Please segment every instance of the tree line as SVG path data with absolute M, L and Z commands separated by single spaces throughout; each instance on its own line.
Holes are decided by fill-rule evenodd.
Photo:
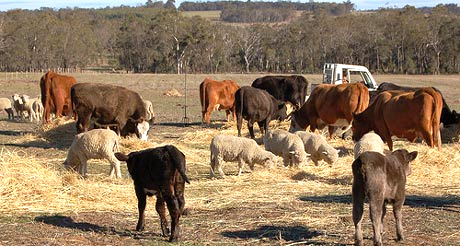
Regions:
M 102 66 L 126 71 L 160 73 L 206 73 L 252 72 L 289 73 L 319 73 L 325 62 L 347 63 L 365 65 L 373 72 L 419 74 L 460 73 L 460 17 L 457 5 L 439 5 L 427 11 L 408 6 L 401 9 L 381 9 L 367 13 L 353 11 L 340 15 L 334 15 L 326 10 L 306 11 L 301 15 L 284 22 L 231 24 L 223 21 L 214 22 L 198 16 L 188 17 L 176 9 L 149 2 L 145 6 L 92 9 L 69 8 L 56 10 L 48 8 L 37 10 L 13 10 L 0 13 L 0 71 L 31 71 L 61 68 L 73 68 L 80 69 Z

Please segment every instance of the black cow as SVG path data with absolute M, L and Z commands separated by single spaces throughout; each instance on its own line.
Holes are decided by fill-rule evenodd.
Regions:
M 114 153 L 118 160 L 127 162 L 128 171 L 133 180 L 138 203 L 139 218 L 136 228 L 137 231 L 142 231 L 145 225 L 144 214 L 146 206 L 146 197 L 155 195 L 157 199 L 156 204 L 156 210 L 160 216 L 160 220 L 163 237 L 169 234 L 165 212 L 165 202 L 171 218 L 171 233 L 168 241 L 175 241 L 179 236 L 179 219 L 184 210 L 185 203 L 184 192 L 185 182 L 191 183 L 186 175 L 186 164 L 185 155 L 173 145 L 167 145 L 162 147 L 152 148 L 134 152 L 126 155 L 119 152 Z
M 294 106 L 296 110 L 300 108 L 305 102 L 308 86 L 308 82 L 303 76 L 297 75 L 292 75 L 290 76 L 265 76 L 257 79 L 252 83 L 252 87 L 262 89 L 267 91 L 273 96 L 277 99 L 286 102 L 290 102 Z
M 139 94 L 123 87 L 119 86 L 91 83 L 78 83 L 71 87 L 71 98 L 73 106 L 78 118 L 77 123 L 77 132 L 79 133 L 87 131 L 90 125 L 91 118 L 99 125 L 116 126 L 118 134 L 125 136 L 131 133 L 135 133 L 142 139 L 146 139 L 146 127 L 148 132 L 148 123 L 144 120 L 146 116 L 146 111 L 142 99 Z
M 267 91 L 248 86 L 243 86 L 235 92 L 235 101 L 237 122 L 238 136 L 241 136 L 242 119 L 248 120 L 248 127 L 251 138 L 255 138 L 253 127 L 254 122 L 257 122 L 262 133 L 266 133 L 270 120 L 284 120 L 288 117 L 286 104 L 283 102 L 278 100 L 268 93 Z
M 441 122 L 445 126 L 460 123 L 460 114 L 458 114 L 455 110 L 451 111 L 451 110 L 447 104 L 443 96 L 442 97 L 442 101 L 443 105 L 441 115 Z M 371 94 L 371 101 L 372 103 L 375 98 L 375 96 L 379 94 L 381 92 L 390 90 L 411 91 L 415 91 L 421 88 L 413 87 L 400 86 L 393 83 L 388 82 L 384 82 L 379 85 L 377 89 L 376 94 Z M 442 94 L 438 89 L 433 87 L 434 89 L 442 95 Z

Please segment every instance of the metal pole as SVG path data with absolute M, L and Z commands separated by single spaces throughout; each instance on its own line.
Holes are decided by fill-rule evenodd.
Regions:
M 185 66 L 184 79 L 184 101 L 185 99 L 184 106 L 184 116 L 182 120 L 184 126 L 189 123 L 189 118 L 187 116 L 187 66 Z

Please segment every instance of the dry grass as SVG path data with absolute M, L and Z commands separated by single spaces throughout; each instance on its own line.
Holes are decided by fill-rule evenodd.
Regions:
M 340 158 L 332 167 L 324 163 L 315 167 L 312 162 L 300 168 L 284 168 L 280 157 L 278 168 L 272 169 L 257 165 L 252 173 L 246 166 L 242 175 L 237 178 L 237 163 L 226 163 L 223 168 L 227 176 L 223 178 L 209 178 L 209 143 L 216 134 L 237 135 L 236 125 L 216 121 L 206 128 L 197 124 L 200 120 L 198 94 L 193 90 L 189 95 L 192 124 L 183 128 L 179 123 L 181 116 L 171 106 L 182 102 L 183 98 L 167 97 L 160 94 L 167 89 L 176 88 L 180 91 L 180 84 L 171 80 L 182 81 L 180 76 L 157 75 L 153 77 L 145 75 L 132 75 L 128 82 L 138 88 L 160 87 L 155 90 L 142 90 L 146 98 L 157 98 L 155 103 L 159 121 L 151 131 L 148 142 L 142 142 L 135 138 L 120 138 L 120 151 L 124 153 L 174 143 L 187 157 L 187 173 L 192 183 L 186 186 L 186 205 L 191 211 L 191 215 L 181 218 L 184 243 L 197 244 L 286 244 L 303 241 L 321 244 L 335 244 L 352 243 L 351 198 L 352 175 L 350 166 L 353 160 L 353 145 L 352 140 L 328 139 L 329 143 L 340 150 Z M 122 163 L 122 179 L 117 180 L 108 178 L 109 164 L 105 161 L 90 161 L 88 166 L 90 175 L 86 180 L 64 170 L 62 164 L 75 133 L 75 126 L 73 120 L 62 120 L 46 128 L 35 127 L 31 133 L 8 138 L 8 144 L 0 148 L 0 214 L 5 215 L 71 213 L 113 213 L 126 215 L 127 223 L 120 225 L 124 229 L 136 225 L 137 201 L 124 163 Z M 449 245 L 460 240 L 458 231 L 460 204 L 460 143 L 443 144 L 441 149 L 432 149 L 421 143 L 410 143 L 396 138 L 393 146 L 419 152 L 419 156 L 412 166 L 412 174 L 408 177 L 405 213 L 408 240 L 408 244 Z M 148 201 L 147 212 L 148 224 L 157 232 L 156 214 L 152 201 Z M 258 75 L 232 75 L 231 79 L 247 85 Z M 188 79 L 196 90 L 204 75 L 190 75 Z M 369 218 L 365 217 L 365 235 L 371 236 Z M 393 244 L 394 231 L 387 234 L 386 244 Z M 122 75 L 109 75 L 110 79 L 123 81 Z M 225 113 L 213 113 L 213 117 L 224 119 Z M 308 80 L 319 80 L 321 76 L 309 75 Z M 275 127 L 286 129 L 289 124 L 283 123 Z M 248 130 L 243 126 L 242 136 L 247 136 Z M 441 86 L 451 83 L 440 78 Z M 256 128 L 256 138 L 260 141 L 261 135 Z M 215 79 L 224 79 L 226 75 L 216 75 Z M 394 228 L 393 224 L 388 222 L 385 228 Z M 95 76 L 91 79 L 100 82 L 102 78 Z M 82 76 L 79 81 L 83 82 L 90 79 Z M 94 224 L 102 223 L 95 219 Z

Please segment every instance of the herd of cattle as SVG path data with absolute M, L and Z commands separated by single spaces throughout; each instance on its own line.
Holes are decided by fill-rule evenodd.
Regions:
M 393 151 L 392 135 L 413 141 L 420 136 L 430 147 L 441 146 L 440 125 L 459 124 L 460 116 L 449 109 L 440 91 L 433 87 L 419 88 L 400 87 L 390 83 L 382 83 L 376 91 L 370 91 L 361 83 L 335 85 L 325 84 L 318 85 L 307 96 L 308 82 L 303 76 L 265 76 L 254 81 L 251 86 L 239 86 L 231 80 L 217 81 L 206 78 L 199 86 L 203 122 L 209 124 L 211 112 L 215 110 L 226 110 L 228 122 L 231 114 L 236 121 L 238 136 L 220 134 L 214 137 L 210 144 L 210 171 L 213 176 L 217 170 L 224 177 L 221 166 L 223 161 L 238 161 L 240 175 L 245 163 L 253 170 L 255 164 L 261 164 L 271 168 L 277 165 L 277 156 L 281 156 L 285 166 L 301 166 L 310 159 L 317 165 L 322 160 L 332 165 L 339 158 L 338 151 L 328 144 L 324 137 L 313 132 L 328 126 L 330 138 L 336 127 L 351 127 L 353 134 L 352 139 L 356 141 L 354 150 L 355 158 L 352 167 L 354 177 L 352 190 L 353 202 L 353 219 L 355 226 L 355 244 L 363 245 L 361 226 L 364 197 L 369 197 L 372 222 L 374 230 L 374 244 L 381 245 L 382 223 L 386 202 L 392 203 L 397 227 L 397 239 L 402 240 L 401 208 L 405 198 L 406 176 L 410 174 L 410 162 L 416 158 L 418 152 L 409 152 L 403 149 Z M 0 100 L 0 107 L 7 112 L 9 118 L 14 119 L 13 108 L 17 113 L 17 117 L 42 118 L 43 123 L 50 122 L 52 113 L 55 117 L 72 116 L 76 119 L 77 133 L 67 155 L 64 165 L 86 176 L 88 159 L 107 159 L 111 164 L 110 176 L 121 177 L 119 161 L 126 161 L 130 175 L 134 181 L 136 195 L 138 199 L 139 218 L 136 230 L 144 229 L 144 214 L 147 196 L 157 195 L 156 207 L 160 217 L 163 235 L 169 235 L 165 213 L 165 203 L 171 217 L 170 241 L 177 240 L 179 217 L 184 212 L 184 184 L 189 181 L 185 171 L 185 155 L 174 146 L 170 145 L 133 152 L 127 155 L 118 152 L 118 137 L 133 134 L 146 141 L 150 121 L 154 118 L 151 102 L 145 100 L 136 92 L 119 86 L 91 83 L 77 83 L 73 77 L 60 75 L 50 71 L 40 79 L 41 98 L 31 99 L 25 95 L 13 95 L 13 104 L 6 98 Z M 268 130 L 269 123 L 273 120 L 290 120 L 290 131 L 279 129 Z M 263 148 L 256 142 L 253 126 L 256 121 L 263 135 Z M 247 121 L 250 139 L 241 137 L 242 119 Z M 388 146 L 390 151 L 384 150 L 384 141 Z M 91 128 L 108 128 L 89 130 Z

